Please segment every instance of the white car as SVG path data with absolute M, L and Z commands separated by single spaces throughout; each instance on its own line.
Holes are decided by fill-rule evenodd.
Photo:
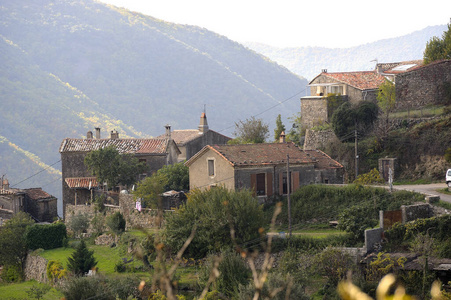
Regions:
M 446 173 L 446 182 L 449 188 L 450 186 L 451 188 L 451 169 L 448 169 Z

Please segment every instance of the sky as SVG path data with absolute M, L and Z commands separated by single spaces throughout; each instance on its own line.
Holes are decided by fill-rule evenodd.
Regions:
M 416 1 L 408 0 L 344 0 L 340 1 L 332 0 L 313 1 L 301 0 L 229 0 L 225 1 L 205 0 L 99 0 L 99 1 L 142 13 L 166 21 L 175 23 L 199 26 L 225 36 L 232 40 L 242 43 L 249 42 L 257 42 L 277 47 L 296 47 L 315 46 L 333 48 L 345 48 L 364 44 L 388 38 L 392 38 L 408 34 L 425 28 L 429 26 L 449 24 L 451 16 L 451 0 L 441 0 Z

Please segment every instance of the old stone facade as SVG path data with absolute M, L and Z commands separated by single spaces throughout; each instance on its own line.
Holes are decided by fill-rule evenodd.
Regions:
M 177 163 L 180 152 L 175 142 L 171 139 L 120 139 L 118 132 L 111 132 L 111 138 L 100 139 L 100 129 L 97 130 L 96 138 L 93 138 L 92 133 L 88 132 L 86 139 L 64 139 L 60 147 L 62 167 L 63 213 L 65 217 L 65 208 L 67 204 L 79 204 L 90 203 L 92 196 L 92 189 L 97 188 L 101 186 L 88 170 L 84 163 L 84 159 L 89 152 L 110 146 L 114 146 L 120 153 L 130 153 L 134 155 L 138 158 L 140 162 L 145 162 L 147 166 L 147 170 L 140 177 L 149 176 L 166 165 Z
M 396 75 L 395 79 L 396 95 L 396 109 L 409 109 L 422 107 L 431 104 L 451 104 L 451 99 L 447 99 L 446 90 L 446 86 L 451 89 L 451 60 L 440 60 L 427 65 L 421 66 L 412 70 L 411 71 Z
M 317 130 L 307 129 L 305 135 L 303 150 L 305 150 L 324 149 L 327 144 L 334 140 L 338 141 L 338 140 L 333 130 L 320 130 L 322 131 Z
M 206 114 L 202 113 L 199 124 L 198 129 L 175 130 L 171 132 L 170 126 L 166 126 L 166 133 L 163 135 L 161 135 L 157 138 L 170 138 L 174 140 L 179 148 L 181 152 L 178 158 L 179 161 L 184 161 L 189 159 L 202 149 L 206 145 L 222 144 L 226 144 L 231 138 L 223 135 L 215 131 L 209 129 Z
M 30 214 L 35 221 L 40 222 L 52 222 L 58 217 L 57 212 L 57 198 L 47 193 L 40 188 L 18 189 L 5 188 L 0 191 L 0 217 L 3 219 L 9 219 L 11 218 L 20 211 Z
M 293 191 L 302 185 L 317 183 L 343 183 L 344 167 L 324 153 L 318 150 L 303 151 L 292 143 L 274 143 L 272 144 L 219 145 L 206 146 L 186 163 L 189 168 L 190 188 L 208 188 L 221 185 L 231 190 L 237 190 L 245 188 L 250 189 L 263 201 L 275 196 L 287 194 L 288 190 Z M 287 177 L 287 155 L 289 160 L 290 181 Z

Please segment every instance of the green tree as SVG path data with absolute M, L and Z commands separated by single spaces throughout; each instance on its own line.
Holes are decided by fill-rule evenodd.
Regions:
M 88 249 L 84 240 L 81 240 L 77 246 L 74 253 L 68 259 L 67 268 L 77 276 L 81 276 L 85 274 L 90 270 L 94 268 L 98 264 L 93 254 L 94 251 Z
M 80 212 L 79 212 L 71 218 L 68 223 L 68 228 L 72 231 L 74 232 L 75 237 L 79 237 L 81 233 L 85 232 L 89 227 L 89 219 L 87 215 Z
M 115 212 L 114 214 L 108 217 L 106 221 L 107 225 L 110 229 L 112 231 L 117 235 L 125 231 L 126 223 L 126 221 L 122 214 L 119 212 Z
M 95 176 L 96 176 L 99 183 L 107 183 L 108 188 L 111 188 L 119 184 L 129 186 L 135 182 L 138 174 L 142 173 L 146 168 L 145 163 L 140 163 L 137 158 L 132 155 L 134 154 L 120 154 L 118 150 L 113 146 L 110 146 L 89 152 L 86 156 L 84 162 L 90 172 Z
M 428 64 L 434 61 L 438 60 L 447 59 L 451 59 L 451 22 L 448 26 L 448 30 L 444 32 L 441 39 L 435 36 L 428 41 L 425 48 L 423 58 L 424 64 Z
M 0 265 L 5 265 L 4 272 L 6 272 L 7 266 L 15 267 L 21 274 L 28 250 L 25 235 L 27 227 L 32 225 L 35 223 L 27 213 L 23 212 L 20 212 L 16 214 L 0 228 Z
M 386 81 L 379 87 L 379 91 L 377 97 L 377 101 L 378 105 L 381 110 L 385 115 L 385 133 L 383 134 L 387 135 L 388 133 L 389 127 L 388 123 L 390 111 L 391 113 L 395 107 L 396 103 L 396 98 L 395 87 L 394 83 L 388 80 L 384 80 Z
M 265 223 L 262 207 L 258 203 L 257 199 L 252 196 L 252 192 L 248 190 L 230 191 L 223 187 L 217 187 L 207 190 L 191 190 L 186 203 L 173 213 L 166 217 L 166 225 L 164 230 L 166 243 L 174 252 L 181 248 L 184 242 L 190 235 L 193 227 L 196 226 L 196 234 L 185 252 L 186 257 L 201 258 L 211 251 L 219 251 L 224 247 L 233 244 L 231 233 L 231 228 L 233 228 L 236 243 L 241 245 L 245 242 L 259 237 L 261 229 Z
M 279 114 L 276 119 L 276 128 L 274 130 L 274 139 L 277 143 L 278 142 L 280 137 L 281 133 L 285 131 L 285 127 L 281 119 L 281 115 Z
M 136 198 L 141 198 L 141 201 L 145 207 L 156 208 L 162 208 L 161 199 L 161 194 L 165 191 L 165 187 L 168 183 L 167 177 L 163 174 L 157 172 L 148 177 L 147 177 L 137 184 L 137 187 L 133 194 Z
M 230 141 L 231 144 L 260 143 L 264 143 L 269 135 L 269 130 L 267 124 L 263 123 L 262 119 L 257 119 L 254 117 L 249 118 L 244 121 L 240 120 L 239 122 L 235 123 L 235 132 L 233 133 L 236 138 Z
M 302 138 L 305 134 L 305 129 L 302 128 L 302 117 L 300 112 L 297 112 L 299 113 L 293 115 L 293 116 L 288 118 L 292 123 L 292 127 L 288 132 L 287 136 L 287 141 L 293 142 L 294 143 L 301 146 L 301 142 Z
M 157 174 L 165 176 L 167 179 L 167 183 L 164 188 L 166 190 L 164 191 L 173 190 L 179 191 L 184 190 L 186 191 L 189 190 L 189 168 L 184 165 L 184 162 L 180 162 L 172 165 L 167 165 L 157 171 Z

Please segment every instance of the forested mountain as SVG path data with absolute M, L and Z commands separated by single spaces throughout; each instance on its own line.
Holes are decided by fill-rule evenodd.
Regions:
M 286 67 L 295 74 L 299 74 L 310 80 L 320 73 L 322 69 L 326 69 L 330 72 L 358 71 L 373 70 L 376 64 L 376 60 L 381 63 L 396 62 L 423 59 L 423 53 L 427 42 L 434 36 L 441 37 L 443 32 L 447 30 L 447 25 L 439 25 L 437 26 L 431 26 L 404 36 L 382 40 L 354 47 L 333 49 L 329 48 L 315 47 L 285 48 L 279 48 L 257 43 L 247 43 L 246 46 L 266 56 L 272 60 Z
M 230 136 L 235 122 L 267 110 L 261 117 L 268 123 L 273 123 L 280 112 L 285 119 L 299 111 L 299 98 L 304 95 L 306 80 L 237 43 L 203 28 L 177 25 L 91 0 L 22 0 L 18 1 L 1 1 L 0 6 L 0 57 L 2 61 L 0 69 L 0 172 L 6 175 L 11 184 L 21 188 L 41 186 L 57 197 L 61 195 L 60 168 L 58 148 L 64 137 L 84 137 L 87 131 L 100 126 L 104 137 L 113 129 L 119 130 L 120 136 L 138 137 L 155 136 L 164 132 L 164 125 L 169 124 L 175 129 L 196 128 L 205 104 L 210 127 Z

